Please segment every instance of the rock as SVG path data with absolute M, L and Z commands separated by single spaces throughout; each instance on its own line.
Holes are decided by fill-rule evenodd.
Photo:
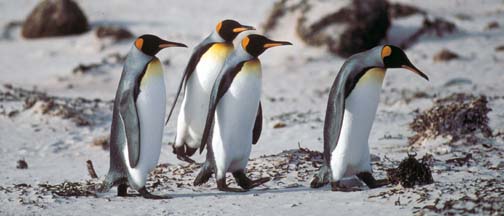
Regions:
M 18 159 L 16 168 L 19 169 L 27 169 L 28 167 L 28 165 L 26 161 L 24 160 L 19 160 Z
M 341 35 L 339 41 L 331 41 L 329 50 L 339 55 L 345 57 L 370 49 L 379 44 L 381 40 L 385 38 L 389 27 L 390 27 L 390 22 L 388 12 L 388 3 L 383 0 L 375 0 L 371 1 L 359 0 L 354 0 L 352 5 L 353 10 L 348 27 Z
M 133 38 L 133 35 L 128 29 L 119 27 L 109 26 L 101 26 L 96 29 L 96 36 L 99 38 L 111 38 L 117 41 Z
M 44 0 L 37 5 L 24 22 L 22 30 L 22 36 L 26 38 L 36 38 L 60 36 L 70 35 L 83 33 L 88 30 L 88 22 L 83 12 L 75 2 L 71 0 Z
M 388 9 L 388 3 L 384 0 L 374 0 L 330 1 L 321 0 L 307 1 L 290 1 L 280 0 L 274 6 L 271 13 L 263 26 L 266 34 L 271 33 L 277 33 L 285 38 L 286 31 L 291 29 L 287 29 L 283 28 L 276 32 L 273 31 L 284 22 L 295 22 L 294 34 L 305 43 L 311 46 L 325 46 L 331 52 L 344 57 L 369 49 L 379 44 L 385 37 L 390 24 Z
M 277 129 L 286 127 L 286 124 L 282 122 L 278 122 L 277 124 L 276 122 L 273 126 L 273 128 Z
M 400 3 L 391 3 L 389 6 L 389 10 L 388 10 L 390 18 L 398 18 L 410 16 L 416 14 L 426 14 L 426 12 L 414 6 Z
M 458 59 L 459 57 L 459 55 L 449 50 L 445 49 L 443 49 L 434 56 L 433 59 L 436 62 L 450 61 L 454 59 Z
M 499 45 L 501 46 L 497 46 L 495 49 L 495 51 L 501 52 L 504 51 L 504 45 Z
M 491 21 L 493 22 L 488 23 L 485 29 L 488 30 L 496 29 L 500 27 L 499 23 L 496 21 Z

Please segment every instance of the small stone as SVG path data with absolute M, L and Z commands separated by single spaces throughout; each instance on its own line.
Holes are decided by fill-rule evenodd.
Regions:
M 117 41 L 133 38 L 133 34 L 130 31 L 125 28 L 110 26 L 101 26 L 97 28 L 96 32 L 96 36 L 99 38 L 111 38 Z
M 454 59 L 458 59 L 459 57 L 459 55 L 449 50 L 445 49 L 442 50 L 436 54 L 433 58 L 435 62 L 443 62 L 450 61 Z
M 501 46 L 497 46 L 495 49 L 495 51 L 501 52 L 504 51 L 504 45 L 499 45 Z
M 28 167 L 28 166 L 27 162 L 23 159 L 24 160 L 19 160 L 18 159 L 16 168 L 19 169 L 27 169 Z
M 279 123 L 274 124 L 273 128 L 277 129 L 286 127 L 287 125 L 286 124 L 282 122 L 277 122 Z
M 489 23 L 488 23 L 486 27 L 486 30 L 490 30 L 499 28 L 500 26 L 498 22 L 497 21 L 493 21 Z

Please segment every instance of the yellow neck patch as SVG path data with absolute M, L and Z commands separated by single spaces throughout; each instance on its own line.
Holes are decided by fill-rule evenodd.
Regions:
M 381 55 L 382 59 L 386 57 L 391 55 L 392 51 L 391 47 L 389 46 L 384 46 L 382 50 Z
M 137 49 L 142 50 L 142 48 L 144 41 L 142 38 L 139 38 L 135 40 L 135 45 Z
M 140 83 L 140 87 L 142 87 L 148 84 L 149 82 L 149 80 L 156 79 L 162 79 L 163 77 L 163 71 L 162 66 L 159 60 L 160 59 L 154 58 L 147 66 L 145 73 L 142 78 Z
M 365 73 L 358 81 L 356 85 L 357 86 L 369 84 L 372 82 L 380 82 L 380 84 L 383 80 L 385 75 L 385 69 L 383 68 L 372 68 L 365 72 Z
M 261 74 L 261 63 L 258 59 L 254 59 L 246 62 L 244 64 L 240 72 L 240 74 L 255 74 L 260 76 Z
M 216 44 L 212 45 L 202 57 L 202 59 L 204 58 L 219 59 L 223 59 L 227 58 L 230 53 L 232 52 L 233 48 L 234 48 L 232 44 L 224 43 L 214 43 Z

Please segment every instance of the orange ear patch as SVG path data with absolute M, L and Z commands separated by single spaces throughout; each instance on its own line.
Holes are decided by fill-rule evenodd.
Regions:
M 222 27 L 222 21 L 221 21 L 217 24 L 216 29 L 216 31 L 219 32 L 220 32 L 220 31 Z
M 144 41 L 142 38 L 137 38 L 139 39 L 136 39 L 135 43 L 136 49 L 137 47 L 140 51 L 141 50 L 143 45 Z
M 248 45 L 250 41 L 249 37 L 247 36 L 243 38 L 242 42 L 242 46 L 245 50 Z
M 391 55 L 392 51 L 391 47 L 389 46 L 384 46 L 381 53 L 382 59 L 386 57 Z

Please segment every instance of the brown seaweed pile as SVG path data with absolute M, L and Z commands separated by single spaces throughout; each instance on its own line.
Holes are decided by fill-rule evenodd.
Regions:
M 416 185 L 422 185 L 434 183 L 431 170 L 427 162 L 428 158 L 424 156 L 419 162 L 416 158 L 414 154 L 408 154 L 407 158 L 403 159 L 397 168 L 387 170 L 387 174 L 390 182 L 394 184 L 399 184 L 404 187 L 409 188 L 413 187 Z
M 475 96 L 462 93 L 457 93 L 445 98 L 436 100 L 433 107 L 417 115 L 409 126 L 416 134 L 408 138 L 410 144 L 419 143 L 426 139 L 432 139 L 441 136 L 449 139 L 451 143 L 465 138 L 467 142 L 473 143 L 477 140 L 475 136 L 478 132 L 482 133 L 484 137 L 492 137 L 492 130 L 488 125 L 489 119 L 487 115 L 491 110 L 487 105 L 488 102 L 486 96 Z
M 247 168 L 247 175 L 253 179 L 264 177 L 271 177 L 272 181 L 265 184 L 267 188 L 276 187 L 298 187 L 299 184 L 289 182 L 304 182 L 310 180 L 313 175 L 321 165 L 323 161 L 321 152 L 311 150 L 303 148 L 292 150 L 286 150 L 278 154 L 270 155 L 266 155 L 249 160 Z M 199 171 L 201 164 L 190 164 L 184 166 L 180 165 L 162 164 L 157 166 L 148 178 L 147 187 L 150 190 L 165 190 L 172 191 L 176 188 L 183 188 L 195 191 L 201 191 L 202 189 L 215 187 L 215 181 L 212 177 L 207 184 L 197 187 L 193 187 L 192 182 Z M 227 184 L 235 184 L 234 179 L 228 175 Z
M 97 184 L 91 181 L 79 182 L 73 182 L 65 181 L 65 182 L 58 184 L 53 185 L 49 184 L 41 184 L 37 185 L 41 188 L 42 193 L 46 193 L 49 192 L 56 195 L 64 197 L 70 197 L 91 196 L 95 196 L 96 192 L 95 188 Z
M 78 126 L 90 126 L 98 120 L 96 117 L 100 117 L 99 112 L 107 109 L 111 111 L 112 101 L 103 101 L 99 99 L 90 100 L 83 98 L 68 98 L 52 96 L 47 95 L 46 93 L 35 90 L 28 90 L 10 85 L 11 84 L 5 84 L 3 89 L 0 88 L 0 102 L 8 103 L 11 102 L 22 102 L 22 107 L 8 111 L 5 110 L 3 106 L 0 106 L 0 115 L 7 115 L 10 117 L 14 117 L 22 111 L 24 111 L 32 109 L 44 115 L 58 116 L 64 119 L 69 119 Z M 102 114 L 101 118 L 106 118 Z

